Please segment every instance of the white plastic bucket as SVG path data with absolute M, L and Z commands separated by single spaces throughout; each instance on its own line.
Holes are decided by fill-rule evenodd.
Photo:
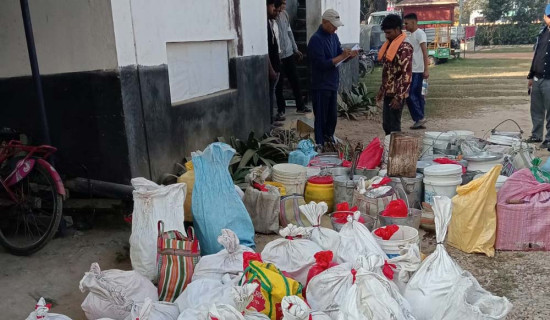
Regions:
M 438 164 L 436 165 L 429 166 L 424 169 L 424 176 L 434 182 L 444 182 L 453 181 L 461 178 L 463 169 L 461 165 L 451 164 Z
M 450 198 L 454 197 L 457 193 L 456 189 L 462 183 L 462 179 L 460 176 L 458 179 L 449 177 L 447 181 L 439 180 L 434 180 L 429 177 L 424 177 L 424 201 L 428 203 L 433 206 L 434 205 L 433 196 L 446 196 Z
M 400 251 L 405 248 L 408 244 L 412 244 L 416 243 L 420 249 L 420 244 L 421 246 L 418 230 L 412 227 L 406 226 L 399 226 L 399 230 L 388 240 L 384 240 L 376 235 L 374 230 L 372 233 L 377 242 L 386 254 L 390 259 L 396 257 L 400 255 Z
M 446 149 L 449 142 L 450 142 L 456 137 L 453 134 L 444 132 L 425 132 L 423 142 L 423 155 L 433 155 L 433 148 L 435 147 L 441 149 Z
M 287 195 L 296 194 L 303 195 L 307 179 L 307 168 L 299 165 L 293 164 L 278 164 L 273 167 L 273 171 L 272 175 L 273 181 L 281 183 L 285 186 L 286 191 Z
M 472 172 L 476 172 L 477 171 L 486 173 L 488 172 L 495 166 L 503 163 L 503 158 L 500 159 L 488 161 L 469 161 L 468 164 L 467 170 Z

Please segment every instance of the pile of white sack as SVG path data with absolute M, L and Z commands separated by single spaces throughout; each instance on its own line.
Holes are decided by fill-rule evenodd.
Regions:
M 506 298 L 496 297 L 483 289 L 471 274 L 461 269 L 446 252 L 444 242 L 452 210 L 451 199 L 444 197 L 436 197 L 434 206 L 437 238 L 437 249 L 422 262 L 418 245 L 413 243 L 402 249 L 400 256 L 389 259 L 368 229 L 359 220 L 359 212 L 351 216 L 339 232 L 321 226 L 321 217 L 329 210 L 325 203 L 310 203 L 299 208 L 313 226 L 305 228 L 290 224 L 279 232 L 281 237 L 268 243 L 260 254 L 240 244 L 238 236 L 230 229 L 223 229 L 217 240 L 224 249 L 216 253 L 201 257 L 192 270 L 181 270 L 193 273 L 190 282 L 178 295 L 174 302 L 159 301 L 159 291 L 155 283 L 155 257 L 156 221 L 150 218 L 140 221 L 142 237 L 132 232 L 132 263 L 135 267 L 133 271 L 110 270 L 102 271 L 96 262 L 80 281 L 80 290 L 88 295 L 81 305 L 87 319 L 136 320 L 217 320 L 225 319 L 269 320 L 362 320 L 367 319 L 424 320 L 505 319 L 512 306 Z M 45 301 L 41 299 L 27 319 L 68 320 L 65 316 L 50 313 Z M 183 231 L 183 226 L 172 221 L 166 213 L 151 209 L 150 213 L 161 217 L 171 229 Z

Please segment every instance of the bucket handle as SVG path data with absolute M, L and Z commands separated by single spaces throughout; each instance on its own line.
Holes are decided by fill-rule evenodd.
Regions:
M 404 195 L 406 202 L 405 201 L 407 208 L 407 213 L 410 214 L 410 210 L 411 208 L 409 206 L 409 202 L 408 198 L 407 193 L 403 187 L 401 186 L 402 187 L 396 188 L 394 188 L 398 191 L 402 191 L 400 192 Z M 400 177 L 402 184 L 403 185 L 404 182 L 402 178 Z M 398 196 L 401 198 L 401 197 L 399 194 Z

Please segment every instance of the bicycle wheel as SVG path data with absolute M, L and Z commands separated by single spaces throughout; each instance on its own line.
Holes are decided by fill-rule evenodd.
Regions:
M 0 194 L 1 205 L 0 222 L 0 242 L 10 253 L 23 256 L 32 254 L 45 246 L 55 234 L 59 225 L 62 215 L 62 197 L 57 191 L 54 180 L 46 169 L 37 162 L 31 172 L 23 179 L 10 188 L 18 200 L 15 204 L 4 192 Z
M 368 61 L 367 59 L 366 68 L 366 72 L 367 74 L 371 74 L 374 70 L 374 61 L 369 59 Z

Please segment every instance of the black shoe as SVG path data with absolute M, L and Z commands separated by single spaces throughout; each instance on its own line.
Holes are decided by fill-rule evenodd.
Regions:
M 527 143 L 541 143 L 542 141 L 542 139 L 534 137 L 535 136 L 532 136 L 530 137 L 526 140 L 524 141 Z
M 550 141 L 546 140 L 543 142 L 542 143 L 540 147 L 542 149 L 549 149 L 550 147 Z
M 282 127 L 283 125 L 283 123 L 281 122 L 274 122 L 270 125 L 274 128 Z
M 312 110 L 310 108 L 304 107 L 305 108 L 297 109 L 296 113 L 302 114 L 306 114 L 312 112 Z

